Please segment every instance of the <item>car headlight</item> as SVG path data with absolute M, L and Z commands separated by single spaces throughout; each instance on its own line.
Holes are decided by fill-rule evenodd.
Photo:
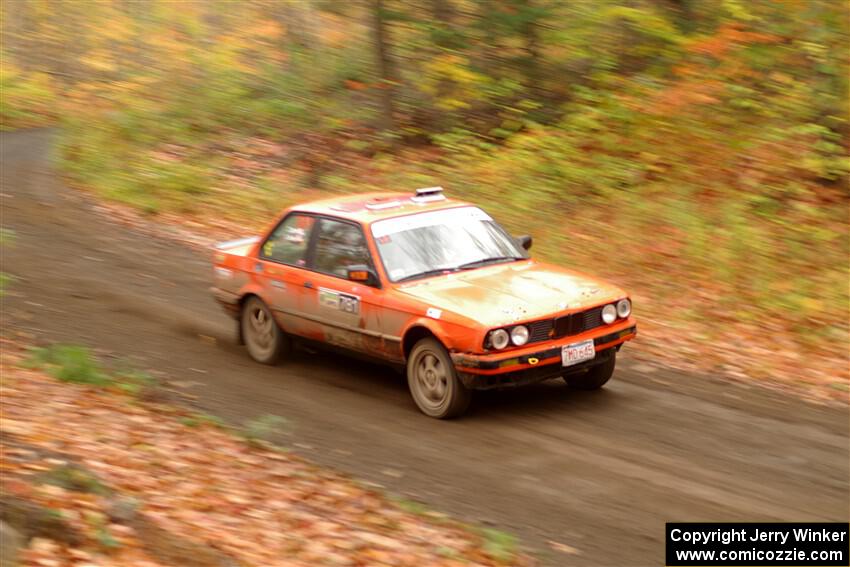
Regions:
M 497 329 L 490 333 L 489 341 L 492 348 L 497 349 L 504 349 L 509 343 L 509 337 L 508 332 L 503 329 Z
M 617 317 L 617 309 L 614 304 L 610 304 L 605 306 L 602 310 L 602 319 L 605 324 L 609 324 L 614 322 Z
M 519 325 L 512 328 L 510 335 L 511 341 L 515 346 L 521 346 L 527 343 L 529 338 L 529 331 L 527 327 L 523 325 Z
M 621 318 L 626 318 L 630 315 L 631 309 L 631 304 L 629 299 L 623 299 L 618 302 L 616 306 L 617 314 Z

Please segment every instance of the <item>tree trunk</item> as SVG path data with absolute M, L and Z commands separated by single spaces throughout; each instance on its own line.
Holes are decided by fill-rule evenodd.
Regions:
M 540 46 L 538 24 L 536 15 L 532 15 L 535 9 L 531 0 L 525 0 L 523 8 L 527 13 L 526 18 L 522 26 L 521 33 L 524 39 L 527 62 L 525 66 L 525 73 L 528 86 L 530 92 L 534 98 L 540 98 L 542 94 L 540 59 Z
M 430 5 L 435 25 L 451 28 L 454 14 L 453 8 L 448 0 L 431 0 Z
M 372 0 L 371 13 L 371 18 L 376 67 L 378 72 L 380 83 L 379 87 L 381 107 L 381 129 L 387 131 L 395 130 L 395 95 L 396 73 L 389 51 L 390 40 L 383 12 L 383 0 Z

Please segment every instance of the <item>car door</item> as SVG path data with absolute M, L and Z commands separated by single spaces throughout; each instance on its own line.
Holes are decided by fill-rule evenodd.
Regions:
M 313 286 L 307 289 L 305 296 L 305 311 L 321 325 L 324 341 L 330 344 L 378 356 L 382 355 L 383 346 L 379 326 L 379 318 L 382 295 L 380 287 L 349 280 L 346 269 L 350 266 L 365 265 L 374 271 L 374 265 L 361 227 L 358 223 L 329 217 L 320 217 L 313 233 L 309 267 L 312 271 L 311 279 Z
M 309 280 L 311 273 L 307 268 L 307 260 L 310 238 L 316 224 L 316 216 L 295 212 L 286 216 L 269 235 L 260 248 L 254 273 L 264 290 L 264 300 L 270 305 L 279 324 L 286 332 L 307 337 L 316 337 L 322 333 L 317 323 L 305 316 L 307 286 L 312 285 Z

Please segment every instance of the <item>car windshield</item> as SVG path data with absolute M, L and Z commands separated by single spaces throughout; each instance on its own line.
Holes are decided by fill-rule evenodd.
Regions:
M 490 264 L 527 258 L 526 252 L 485 212 L 475 207 L 461 207 L 422 213 L 378 221 L 373 224 L 371 230 L 389 279 L 394 282 L 417 279 L 444 272 L 475 268 Z

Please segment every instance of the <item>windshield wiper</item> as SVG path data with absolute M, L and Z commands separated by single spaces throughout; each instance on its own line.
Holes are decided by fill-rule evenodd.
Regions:
M 396 283 L 399 283 L 415 279 L 452 272 L 458 270 L 458 268 L 450 267 L 443 268 L 433 269 L 409 275 L 396 280 Z
M 428 270 L 406 276 L 397 280 L 396 283 L 398 283 L 445 273 L 449 273 L 464 270 L 472 269 L 492 263 L 499 262 L 524 260 L 525 258 L 518 256 L 497 256 L 478 260 L 462 264 L 455 267 L 446 267 Z
M 515 256 L 500 256 L 496 257 L 492 257 L 461 264 L 456 268 L 460 270 L 472 269 L 484 266 L 491 263 L 522 260 L 526 258 Z

